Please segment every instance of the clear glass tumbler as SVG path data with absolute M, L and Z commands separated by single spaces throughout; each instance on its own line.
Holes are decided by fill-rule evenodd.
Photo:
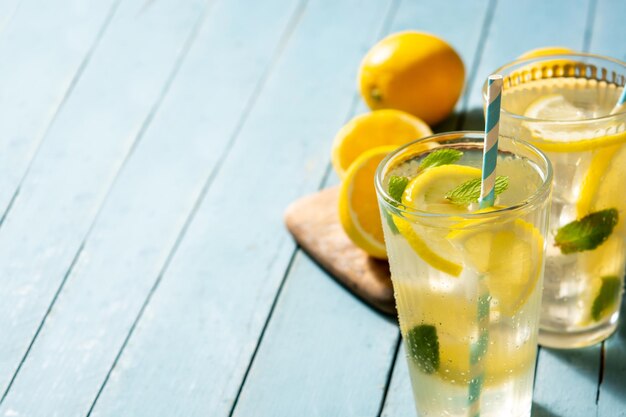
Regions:
M 561 348 L 572 348 L 591 345 L 607 338 L 617 327 L 626 260 L 626 108 L 616 112 L 615 106 L 626 81 L 626 64 L 610 58 L 586 54 L 548 56 L 516 61 L 497 70 L 504 78 L 500 124 L 500 135 L 526 140 L 546 152 L 554 167 L 554 193 L 550 219 L 551 232 L 547 247 L 545 276 L 539 338 L 540 345 Z
M 453 132 L 433 136 L 411 143 L 393 152 L 379 165 L 375 179 L 401 332 L 403 337 L 418 415 L 439 416 L 529 416 L 531 409 L 546 236 L 553 169 L 544 154 L 532 145 L 509 138 L 500 138 L 496 173 L 507 182 L 508 187 L 498 195 L 493 209 L 478 209 L 475 184 L 479 184 L 484 134 L 477 132 Z

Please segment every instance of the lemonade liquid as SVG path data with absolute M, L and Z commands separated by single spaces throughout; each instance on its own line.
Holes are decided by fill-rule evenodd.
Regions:
M 623 88 L 608 81 L 620 71 L 620 65 L 601 62 L 593 62 L 594 58 L 573 56 L 566 59 L 545 58 L 504 68 L 505 84 L 502 101 L 503 109 L 500 121 L 500 134 L 527 140 L 546 152 L 554 166 L 554 188 L 547 253 L 539 342 L 546 346 L 568 348 L 590 345 L 607 338 L 617 327 L 626 260 L 626 113 L 610 115 Z M 564 251 L 559 245 L 558 232 L 567 225 L 594 213 L 606 213 L 607 209 L 615 212 L 617 218 L 604 218 L 603 226 L 615 221 L 614 227 L 595 237 L 596 243 Z M 586 59 L 587 64 L 571 64 Z M 622 65 L 622 74 L 626 73 Z
M 501 141 L 496 175 L 508 177 L 508 188 L 497 197 L 495 211 L 479 211 L 477 203 L 461 206 L 449 202 L 443 194 L 465 180 L 460 173 L 480 171 L 482 152 L 482 135 L 465 133 L 434 136 L 435 142 L 419 141 L 382 164 L 379 169 L 377 186 L 383 219 L 383 225 L 401 331 L 403 337 L 418 416 L 468 416 L 479 410 L 481 416 L 530 416 L 543 265 L 544 237 L 546 229 L 550 174 L 547 161 L 542 167 L 525 145 L 512 141 Z M 420 169 L 425 156 L 445 147 L 460 150 L 463 156 L 451 165 Z M 383 195 L 381 189 L 389 192 L 391 177 L 409 179 L 400 202 Z M 420 176 L 429 180 L 420 185 Z

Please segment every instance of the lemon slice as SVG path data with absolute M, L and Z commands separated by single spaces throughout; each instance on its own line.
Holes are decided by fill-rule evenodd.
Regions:
M 471 167 L 452 164 L 430 168 L 411 180 L 404 191 L 402 202 L 407 207 L 430 212 L 448 214 L 465 213 L 469 212 L 466 207 L 452 204 L 445 199 L 445 194 L 467 180 L 481 177 L 480 169 Z M 460 257 L 457 250 L 446 239 L 447 230 L 442 228 L 427 227 L 394 215 L 394 222 L 398 230 L 406 239 L 414 251 L 426 262 L 432 267 L 455 277 L 459 276 L 463 268 L 460 262 Z
M 560 121 L 571 121 L 582 120 L 590 116 L 588 113 L 574 105 L 563 96 L 559 94 L 545 95 L 536 100 L 529 105 L 525 112 L 525 117 L 536 119 Z
M 590 213 L 607 208 L 616 208 L 619 213 L 619 220 L 613 231 L 612 235 L 600 246 L 592 251 L 584 252 L 579 255 L 582 269 L 590 280 L 589 289 L 583 301 L 586 305 L 585 310 L 589 313 L 587 322 L 592 323 L 598 319 L 593 317 L 592 310 L 594 301 L 601 292 L 603 283 L 602 277 L 611 276 L 622 277 L 626 261 L 625 256 L 624 234 L 626 230 L 626 201 L 622 192 L 626 175 L 626 145 L 615 145 L 597 150 L 594 154 L 590 166 L 582 183 L 579 199 L 576 206 L 577 217 L 580 218 Z
M 532 224 L 520 219 L 496 225 L 479 224 L 478 221 L 469 220 L 458 224 L 465 229 L 450 232 L 447 237 L 452 243 L 458 247 L 458 251 L 464 255 L 464 263 L 473 267 L 479 274 L 484 274 L 486 283 L 493 301 L 492 307 L 502 314 L 510 317 L 516 314 L 525 303 L 533 292 L 541 272 L 544 243 L 543 238 L 539 232 Z M 467 229 L 469 222 L 475 222 L 477 227 L 473 230 Z
M 340 222 L 344 230 L 353 243 L 364 250 L 370 255 L 377 258 L 386 259 L 386 251 L 384 241 L 379 208 L 374 183 L 375 172 L 380 162 L 391 152 L 395 150 L 395 146 L 376 148 L 366 152 L 358 158 L 350 167 L 340 189 L 338 211 Z
M 342 127 L 335 137 L 332 148 L 331 160 L 334 168 L 340 178 L 343 178 L 350 165 L 363 153 L 376 147 L 393 145 L 397 147 L 412 141 L 432 134 L 431 130 L 427 124 L 413 115 L 398 110 L 389 109 L 380 110 L 357 116 Z
M 593 129 L 582 129 L 578 126 L 570 126 L 559 124 L 551 126 L 537 122 L 524 122 L 524 126 L 530 131 L 534 141 L 543 151 L 554 152 L 577 152 L 606 147 L 626 142 L 626 131 L 614 132 L 607 134 L 600 134 Z M 576 121 L 594 117 L 592 113 L 576 106 L 560 94 L 544 95 L 531 103 L 526 109 L 524 116 L 532 119 L 562 121 Z
M 582 184 L 579 199 L 576 206 L 578 218 L 593 212 L 609 208 L 616 208 L 621 215 L 614 231 L 624 231 L 626 223 L 623 218 L 626 214 L 626 199 L 623 194 L 624 184 L 626 177 L 626 145 L 616 145 L 600 149 L 594 153 L 591 163 Z

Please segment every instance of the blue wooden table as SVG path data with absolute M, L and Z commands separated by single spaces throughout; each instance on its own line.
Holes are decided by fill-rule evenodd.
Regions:
M 283 226 L 282 211 L 292 200 L 338 181 L 329 169 L 329 150 L 334 133 L 350 116 L 366 110 L 355 90 L 359 60 L 371 45 L 388 33 L 410 28 L 432 32 L 446 39 L 458 50 L 466 65 L 467 87 L 454 115 L 435 130 L 482 128 L 480 86 L 489 71 L 532 48 L 554 44 L 626 59 L 626 2 L 619 0 L 445 0 L 0 0 L 0 417 L 162 416 L 324 416 L 414 416 L 406 366 L 395 319 L 377 313 L 340 286 L 295 245 Z M 626 320 L 615 335 L 601 345 L 576 351 L 541 350 L 538 357 L 533 416 L 626 416 Z

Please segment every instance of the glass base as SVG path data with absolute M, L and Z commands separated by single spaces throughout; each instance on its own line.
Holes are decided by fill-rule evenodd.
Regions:
M 542 346 L 551 348 L 566 349 L 572 349 L 590 346 L 598 343 L 606 339 L 615 332 L 617 325 L 617 320 L 611 320 L 600 326 L 582 331 L 572 332 L 548 330 L 540 328 L 538 336 L 538 343 Z

